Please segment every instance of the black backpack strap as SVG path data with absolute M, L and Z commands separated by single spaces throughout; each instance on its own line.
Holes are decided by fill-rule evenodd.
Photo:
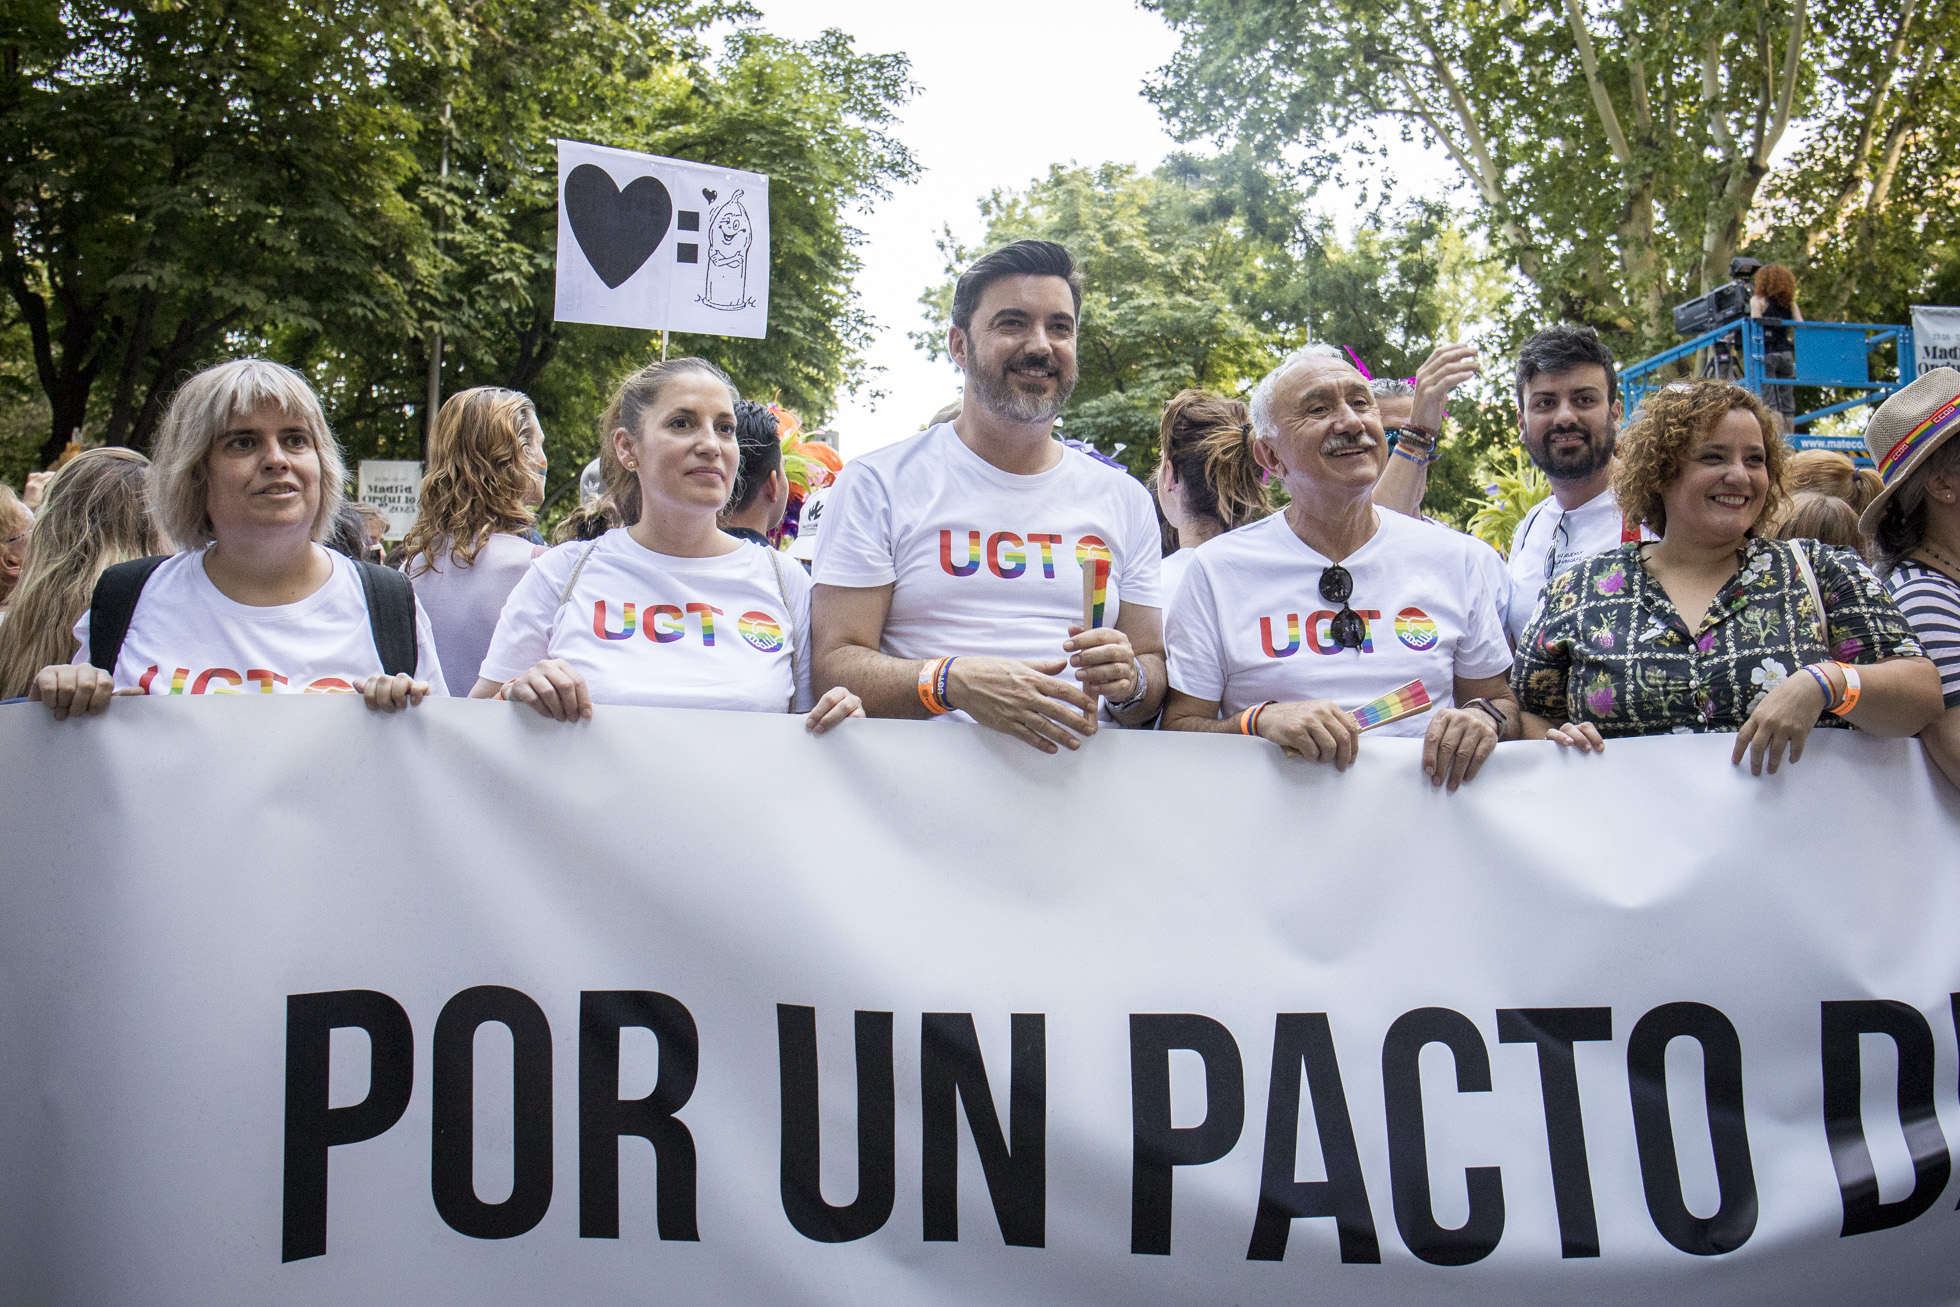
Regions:
M 140 596 L 151 575 L 167 559 L 168 554 L 137 559 L 108 567 L 98 578 L 91 597 L 89 635 L 91 665 L 113 674 Z
M 419 659 L 416 634 L 416 598 L 412 584 L 403 573 L 365 560 L 354 560 L 360 572 L 375 646 L 385 675 L 417 672 Z

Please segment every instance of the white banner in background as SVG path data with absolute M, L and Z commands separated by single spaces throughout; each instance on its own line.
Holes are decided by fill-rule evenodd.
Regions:
M 23 1304 L 406 1303 L 1735 1304 L 1960 1303 L 1953 1168 L 1960 947 L 1960 804 L 1912 744 L 1819 732 L 1801 764 L 1760 780 L 1730 767 L 1724 738 L 1621 740 L 1597 758 L 1509 745 L 1457 795 L 1421 782 L 1416 742 L 1370 739 L 1344 776 L 1242 739 L 1104 732 L 1074 757 L 1048 758 L 978 728 L 857 720 L 814 740 L 790 717 L 605 708 L 579 727 L 484 703 L 437 701 L 390 719 L 337 696 L 256 701 L 117 701 L 103 718 L 57 724 L 35 705 L 0 709 L 0 1282 Z
M 1912 321 L 1918 374 L 1922 374 L 1936 367 L 1960 368 L 1960 307 L 1912 306 Z
M 417 460 L 360 460 L 357 469 L 357 498 L 382 510 L 388 519 L 387 540 L 401 540 L 412 527 L 419 512 L 419 491 L 423 465 Z

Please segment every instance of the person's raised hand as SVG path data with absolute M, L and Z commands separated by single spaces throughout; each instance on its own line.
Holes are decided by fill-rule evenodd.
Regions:
M 1439 435 L 1445 418 L 1446 404 L 1449 394 L 1481 370 L 1477 350 L 1473 346 L 1461 344 L 1443 344 L 1434 350 L 1417 371 L 1411 422 Z
M 1761 775 L 1766 768 L 1772 775 L 1778 771 L 1786 746 L 1792 765 L 1801 759 L 1807 737 L 1828 704 L 1827 695 L 1813 676 L 1800 670 L 1796 675 L 1786 677 L 1763 696 L 1738 733 L 1731 760 L 1738 765 L 1747 751 L 1752 775 Z
M 1051 755 L 1060 747 L 1078 748 L 1082 738 L 1096 733 L 1095 701 L 1084 688 L 1059 676 L 1069 665 L 1066 659 L 1024 661 L 997 657 L 960 656 L 950 665 L 946 698 L 948 707 L 963 711 L 985 726 L 1012 735 Z
M 104 711 L 114 694 L 113 675 L 91 665 L 54 664 L 43 668 L 28 689 L 27 699 L 47 704 L 56 721 L 64 720 L 71 716 L 98 715 Z
M 1434 713 L 1425 733 L 1422 762 L 1424 774 L 1430 778 L 1433 785 L 1446 785 L 1452 793 L 1463 783 L 1473 779 L 1498 743 L 1499 737 L 1492 717 L 1479 709 L 1447 708 Z
M 56 473 L 50 471 L 30 472 L 26 477 L 20 500 L 30 513 L 38 513 L 45 499 L 46 487 Z
M 407 672 L 390 676 L 384 673 L 367 678 L 362 684 L 361 692 L 369 709 L 392 713 L 409 706 L 419 705 L 431 692 L 428 682 L 417 680 Z
M 1551 726 L 1546 731 L 1545 738 L 1564 748 L 1572 748 L 1581 753 L 1603 753 L 1605 743 L 1596 726 L 1589 722 L 1578 723 L 1567 723 Z
M 1124 703 L 1137 691 L 1139 666 L 1127 635 L 1115 628 L 1103 627 L 1087 630 L 1077 623 L 1068 628 L 1069 638 L 1063 646 L 1069 655 L 1068 662 L 1076 671 L 1076 678 L 1086 693 L 1117 703 Z
M 592 705 L 587 684 L 575 668 L 562 659 L 545 659 L 504 685 L 498 697 L 510 702 L 527 704 L 543 715 L 558 721 L 589 719 L 592 715 Z
M 847 718 L 866 716 L 859 696 L 839 685 L 826 692 L 805 717 L 806 729 L 814 735 L 821 735 Z
M 1338 771 L 1343 771 L 1354 762 L 1358 752 L 1361 732 L 1348 712 L 1328 699 L 1269 704 L 1258 716 L 1256 726 L 1258 735 L 1310 760 L 1333 763 Z

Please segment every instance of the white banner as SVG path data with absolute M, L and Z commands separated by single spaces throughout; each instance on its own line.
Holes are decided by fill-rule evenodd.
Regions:
M 439 700 L 390 719 L 339 696 L 116 702 L 103 719 L 54 724 L 38 706 L 0 707 L 0 1120 L 0 1283 L 22 1304 L 417 1303 L 1719 1304 L 1955 1304 L 1956 1009 L 1960 972 L 1960 803 L 1913 744 L 1818 732 L 1801 764 L 1760 780 L 1730 767 L 1723 737 L 1615 741 L 1601 758 L 1509 745 L 1454 796 L 1419 779 L 1414 741 L 1369 739 L 1347 775 L 1242 739 L 1109 732 L 1056 759 L 975 727 L 857 720 L 815 740 L 792 717 L 605 708 L 574 728 L 487 704 Z
M 1918 374 L 1922 375 L 1930 369 L 1938 367 L 1960 368 L 1960 307 L 1912 306 L 1912 321 Z
M 360 460 L 357 470 L 357 498 L 382 510 L 388 519 L 387 540 L 401 540 L 412 527 L 419 512 L 419 491 L 423 465 L 417 460 Z
M 559 202 L 555 318 L 565 321 L 762 339 L 767 331 L 770 258 L 768 179 L 765 175 L 561 139 L 559 146 Z

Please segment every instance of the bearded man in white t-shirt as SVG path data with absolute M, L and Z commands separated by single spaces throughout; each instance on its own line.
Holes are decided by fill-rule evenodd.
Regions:
M 814 663 L 818 687 L 847 686 L 873 717 L 963 716 L 1052 753 L 1094 733 L 1101 703 L 1118 723 L 1141 726 L 1156 714 L 1164 691 L 1159 585 L 1161 539 L 1149 491 L 1123 468 L 1054 438 L 1054 423 L 1074 387 L 1081 281 L 1070 254 L 1050 241 L 1020 241 L 981 258 L 958 280 L 946 349 L 966 380 L 963 407 L 953 420 L 849 462 L 830 491 L 813 568 Z M 1094 621 L 1083 630 L 1084 572 L 1102 563 L 1107 579 Z
M 1215 538 L 1198 549 L 1170 606 L 1167 729 L 1256 734 L 1300 755 L 1344 769 L 1356 759 L 1362 729 L 1352 712 L 1419 680 L 1432 709 L 1378 725 L 1384 735 L 1423 736 L 1422 767 L 1433 783 L 1453 789 L 1475 776 L 1499 740 L 1517 738 L 1522 715 L 1507 683 L 1512 660 L 1501 622 L 1507 582 L 1495 550 L 1467 535 L 1376 506 L 1371 497 L 1388 451 L 1382 420 L 1367 380 L 1332 347 L 1315 344 L 1292 354 L 1257 386 L 1250 403 L 1257 459 L 1287 489 L 1291 502 L 1283 512 Z
M 1513 535 L 1508 564 L 1510 583 L 1505 624 L 1511 641 L 1519 640 L 1550 579 L 1574 563 L 1638 537 L 1637 529 L 1628 527 L 1610 488 L 1616 437 L 1622 411 L 1614 357 L 1592 328 L 1561 325 L 1538 332 L 1521 349 L 1516 370 L 1521 442 L 1533 463 L 1548 476 L 1552 493 L 1526 513 Z

